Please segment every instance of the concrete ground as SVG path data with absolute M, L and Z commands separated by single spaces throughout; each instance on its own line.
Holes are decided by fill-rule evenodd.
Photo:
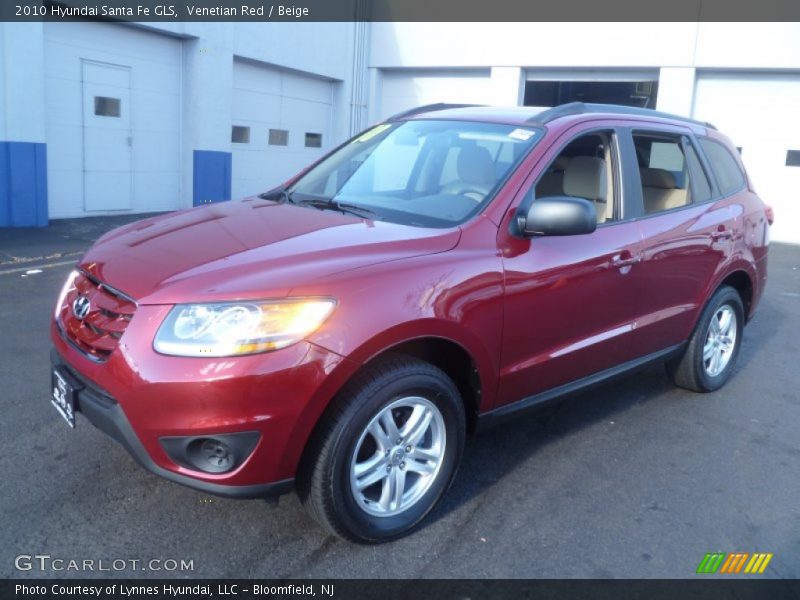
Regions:
M 637 375 L 563 402 L 556 410 L 524 417 L 471 439 L 453 489 L 421 530 L 405 539 L 378 547 L 360 547 L 322 534 L 292 494 L 277 503 L 210 498 L 142 471 L 120 447 L 79 417 L 78 427 L 71 431 L 49 403 L 48 321 L 59 286 L 82 249 L 116 220 L 57 222 L 51 229 L 30 234 L 0 229 L 0 390 L 0 468 L 4 482 L 0 498 L 0 577 L 118 576 L 233 577 L 558 577 L 692 577 L 705 552 L 774 552 L 765 576 L 787 578 L 800 576 L 800 246 L 773 245 L 770 254 L 770 283 L 755 318 L 747 328 L 735 376 L 721 392 L 701 396 L 671 386 L 660 367 L 651 368 Z M 19 554 L 43 554 L 66 560 L 167 559 L 193 560 L 193 571 L 169 572 L 126 568 L 119 572 L 17 571 L 13 563 Z

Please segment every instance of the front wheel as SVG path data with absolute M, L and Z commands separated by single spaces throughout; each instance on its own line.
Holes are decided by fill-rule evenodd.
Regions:
M 705 308 L 683 356 L 667 364 L 667 371 L 676 385 L 698 392 L 708 392 L 716 390 L 723 386 L 731 376 L 741 345 L 744 322 L 744 307 L 740 296 L 736 290 L 729 286 L 722 286 L 712 297 Z
M 411 357 L 394 356 L 367 367 L 346 387 L 325 415 L 309 451 L 299 482 L 300 495 L 312 516 L 330 532 L 353 541 L 372 543 L 387 541 L 405 535 L 418 525 L 440 500 L 452 481 L 461 457 L 465 436 L 465 415 L 462 401 L 456 387 L 443 371 L 428 363 Z

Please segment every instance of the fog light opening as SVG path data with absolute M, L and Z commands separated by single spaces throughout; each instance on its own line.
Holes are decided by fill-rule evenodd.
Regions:
M 173 463 L 188 469 L 210 474 L 219 474 L 231 472 L 243 464 L 252 454 L 260 438 L 260 433 L 255 431 L 229 433 L 208 433 L 204 435 L 187 437 L 183 436 L 168 436 L 160 438 L 161 445 Z
M 220 440 L 212 438 L 199 438 L 191 442 L 187 449 L 187 456 L 193 465 L 200 470 L 211 473 L 221 473 L 231 470 L 235 464 L 235 457 L 233 452 L 227 444 Z

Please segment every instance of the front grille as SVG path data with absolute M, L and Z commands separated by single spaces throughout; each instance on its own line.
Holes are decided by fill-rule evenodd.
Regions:
M 134 301 L 120 292 L 81 272 L 75 278 L 73 287 L 66 295 L 58 311 L 58 323 L 65 337 L 76 347 L 93 360 L 101 362 L 106 360 L 116 347 L 135 311 L 136 305 Z M 85 296 L 89 301 L 89 312 L 82 318 L 77 318 L 72 306 L 79 296 Z

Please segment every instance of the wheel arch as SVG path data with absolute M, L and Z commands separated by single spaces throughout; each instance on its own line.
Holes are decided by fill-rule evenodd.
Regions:
M 738 292 L 744 306 L 745 319 L 749 320 L 753 306 L 753 299 L 754 287 L 753 280 L 749 274 L 743 270 L 735 270 L 725 277 L 719 284 L 716 289 L 724 285 L 732 287 Z
M 295 475 L 312 447 L 326 415 L 338 395 L 357 372 L 385 356 L 392 354 L 404 354 L 422 359 L 442 369 L 455 383 L 465 404 L 468 430 L 475 431 L 478 414 L 491 407 L 497 385 L 497 373 L 487 349 L 483 349 L 477 340 L 465 341 L 461 328 L 430 319 L 424 326 L 419 322 L 404 325 L 382 333 L 365 342 L 337 364 L 329 375 L 327 382 L 304 410 L 291 435 L 291 443 L 286 447 L 294 450 L 284 454 L 280 471 Z
M 752 315 L 755 306 L 754 299 L 755 287 L 757 279 L 755 270 L 753 266 L 745 261 L 740 261 L 736 264 L 732 265 L 720 273 L 708 290 L 704 306 L 717 290 L 724 285 L 732 287 L 738 292 L 744 306 L 745 320 L 748 321 Z

